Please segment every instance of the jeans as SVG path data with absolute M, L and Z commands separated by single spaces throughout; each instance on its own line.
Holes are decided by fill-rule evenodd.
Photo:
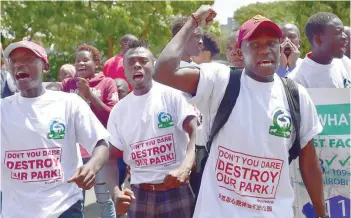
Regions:
M 67 210 L 58 217 L 60 218 L 84 218 L 83 211 L 83 201 L 79 200 Z
M 94 189 L 97 201 L 100 207 L 100 214 L 101 218 L 116 218 L 115 206 L 110 196 L 109 190 L 107 185 L 104 180 L 103 170 L 102 169 L 97 173 L 96 178 L 96 184 L 94 185 Z M 84 158 L 82 163 L 86 164 L 89 160 L 89 158 Z M 85 190 L 83 190 L 83 203 L 85 200 Z

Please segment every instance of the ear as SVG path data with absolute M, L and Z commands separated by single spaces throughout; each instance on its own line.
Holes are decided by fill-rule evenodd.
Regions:
M 298 46 L 299 49 L 301 45 L 301 39 L 299 39 Z
M 43 72 L 46 73 L 49 71 L 50 65 L 46 63 L 44 63 Z
M 322 45 L 322 40 L 323 42 L 321 35 L 314 35 L 313 38 L 314 45 L 315 44 L 319 46 L 321 43 Z

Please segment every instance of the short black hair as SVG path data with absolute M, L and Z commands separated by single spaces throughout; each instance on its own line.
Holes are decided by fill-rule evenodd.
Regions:
M 133 40 L 128 42 L 128 50 L 131 49 L 139 48 L 143 47 L 144 48 L 149 49 L 149 44 L 148 40 L 144 40 L 143 39 L 139 40 Z
M 131 41 L 128 43 L 128 50 L 126 52 L 127 55 L 127 52 L 131 49 L 144 48 L 148 50 L 149 50 L 151 56 L 152 62 L 154 62 L 154 57 L 150 49 L 148 40 L 144 40 L 143 39 L 139 40 Z
M 340 19 L 338 17 L 338 16 L 332 13 L 326 12 L 319 12 L 319 13 L 312 15 L 308 20 L 305 26 L 305 28 L 306 36 L 310 43 L 311 45 L 313 42 L 313 37 L 316 35 L 322 34 L 327 23 L 336 18 Z
M 212 57 L 219 53 L 220 53 L 220 49 L 218 40 L 217 40 L 216 36 L 211 33 L 207 32 L 205 32 L 203 40 L 203 44 L 206 50 L 210 51 Z
M 99 67 L 101 60 L 101 55 L 98 49 L 95 47 L 91 45 L 89 45 L 85 43 L 83 44 L 82 44 L 78 47 L 77 52 L 77 53 L 81 51 L 87 51 L 91 53 L 93 58 L 93 60 Z
M 188 18 L 186 17 L 179 17 L 181 18 L 176 18 L 173 23 L 172 26 L 172 35 L 175 36 L 185 24 L 187 22 Z

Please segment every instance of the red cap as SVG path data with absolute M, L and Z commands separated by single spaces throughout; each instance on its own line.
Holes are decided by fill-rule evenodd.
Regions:
M 277 24 L 265 17 L 260 15 L 257 15 L 252 18 L 246 21 L 240 28 L 238 39 L 238 45 L 240 49 L 241 45 L 241 44 L 243 40 L 245 40 L 249 39 L 258 27 L 262 26 L 267 27 L 267 29 L 275 31 L 275 32 L 279 38 L 282 37 L 282 32 L 280 28 Z
M 49 64 L 46 49 L 41 46 L 33 42 L 24 40 L 18 42 L 12 43 L 4 50 L 3 55 L 4 53 L 4 58 L 8 59 L 11 52 L 16 49 L 19 48 L 26 48 L 31 50 L 32 51 L 40 58 L 46 63 Z

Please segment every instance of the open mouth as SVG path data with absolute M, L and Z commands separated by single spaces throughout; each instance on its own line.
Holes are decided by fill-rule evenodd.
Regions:
M 21 80 L 28 79 L 30 76 L 30 74 L 23 72 L 18 72 L 17 74 L 16 72 L 15 79 L 17 80 Z
M 133 76 L 133 81 L 138 82 L 142 81 L 142 80 L 144 77 L 145 76 L 141 73 L 135 73 Z
M 78 69 L 77 67 L 77 72 L 85 72 L 86 70 L 86 68 L 84 67 L 79 67 Z
M 289 55 L 291 54 L 291 48 L 290 47 L 286 47 L 284 50 L 284 54 L 288 56 Z
M 272 66 L 274 62 L 270 60 L 261 60 L 263 61 L 259 61 L 258 64 L 260 66 L 264 67 L 268 66 Z

